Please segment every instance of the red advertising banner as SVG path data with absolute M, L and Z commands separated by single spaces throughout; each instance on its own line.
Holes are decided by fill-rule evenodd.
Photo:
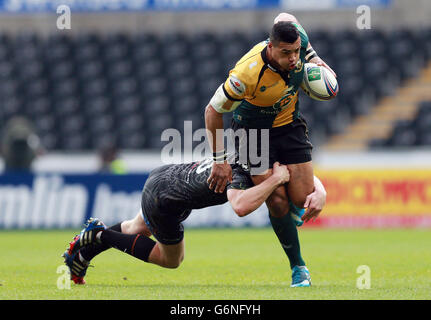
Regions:
M 431 170 L 358 170 L 316 170 L 315 174 L 321 179 L 327 191 L 327 202 L 318 225 L 335 226 L 395 227 L 402 226 L 410 227 L 420 226 L 431 227 Z

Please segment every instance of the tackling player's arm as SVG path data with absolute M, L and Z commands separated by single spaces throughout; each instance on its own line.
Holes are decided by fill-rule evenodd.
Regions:
M 259 208 L 270 194 L 278 187 L 276 175 L 280 174 L 284 174 L 284 166 L 279 166 L 277 162 L 277 168 L 275 164 L 274 166 L 279 172 L 275 173 L 259 185 L 246 190 L 236 189 L 229 189 L 227 192 L 228 199 L 237 215 L 241 217 L 245 216 Z M 320 180 L 314 175 L 314 183 L 315 187 L 313 192 L 307 196 L 304 206 L 307 210 L 301 219 L 305 222 L 307 222 L 311 219 L 315 221 L 323 209 L 326 202 L 326 191 Z
M 205 109 L 205 122 L 207 134 L 209 139 L 209 143 L 213 153 L 213 159 L 214 161 L 210 177 L 208 178 L 209 188 L 214 190 L 216 192 L 223 192 L 228 182 L 232 182 L 232 170 L 230 165 L 226 160 L 226 156 L 224 147 L 223 122 L 223 114 L 235 110 L 242 100 L 245 94 L 245 87 L 243 83 L 237 79 L 236 79 L 234 75 L 230 75 L 227 81 L 219 86 L 214 95 Z M 230 87 L 229 94 L 225 87 L 227 83 Z
M 286 165 L 280 165 L 277 161 L 273 167 L 273 172 L 271 176 L 258 185 L 257 185 L 245 190 L 239 189 L 229 189 L 227 192 L 227 198 L 236 214 L 241 217 L 245 216 L 254 211 L 262 205 L 277 187 L 289 181 L 290 175 Z
M 312 47 L 310 42 L 308 42 L 308 46 L 307 46 L 305 59 L 309 62 L 317 64 L 317 65 L 326 67 L 335 77 L 337 77 L 336 73 L 320 58 Z M 300 25 L 299 21 L 297 19 L 294 15 L 287 13 L 283 12 L 278 15 L 274 20 L 274 24 L 275 24 L 281 21 L 288 21 L 293 22 L 299 25 Z
M 307 196 L 305 202 L 304 207 L 307 208 L 306 213 L 302 216 L 302 220 L 307 223 L 311 219 L 316 220 L 323 208 L 326 202 L 326 191 L 321 181 L 314 175 L 314 184 L 315 188 L 313 192 Z

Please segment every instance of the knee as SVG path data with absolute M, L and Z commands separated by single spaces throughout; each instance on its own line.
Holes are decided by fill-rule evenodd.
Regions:
M 124 221 L 122 224 L 122 233 L 129 234 L 136 234 L 141 233 L 145 235 L 147 235 L 147 228 L 143 219 L 141 218 L 139 219 L 135 218 L 135 219 Z
M 276 195 L 272 195 L 266 202 L 267 205 L 272 216 L 277 217 L 281 217 L 285 215 L 288 212 L 289 206 L 288 198 L 277 194 Z
M 184 255 L 182 255 L 177 259 L 168 261 L 165 266 L 166 268 L 175 269 L 179 267 L 184 259 Z

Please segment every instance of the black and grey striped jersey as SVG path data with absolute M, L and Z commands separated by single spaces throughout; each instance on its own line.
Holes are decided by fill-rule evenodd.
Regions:
M 232 164 L 232 182 L 228 184 L 223 193 L 216 193 L 210 189 L 207 181 L 211 173 L 213 162 L 211 158 L 206 160 L 184 164 L 175 164 L 162 166 L 152 171 L 149 178 L 154 189 L 150 192 L 157 196 L 161 206 L 178 209 L 197 209 L 222 204 L 227 202 L 227 190 L 232 189 L 246 189 L 253 186 L 249 171 L 245 166 L 237 164 Z

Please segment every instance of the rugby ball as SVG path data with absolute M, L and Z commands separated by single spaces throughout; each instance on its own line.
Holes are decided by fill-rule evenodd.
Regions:
M 304 68 L 303 82 L 302 82 L 301 86 L 304 91 L 307 95 L 313 99 L 321 101 L 325 101 L 330 100 L 336 96 L 338 92 L 339 88 L 337 80 L 335 76 L 326 68 L 313 63 L 305 63 Z

